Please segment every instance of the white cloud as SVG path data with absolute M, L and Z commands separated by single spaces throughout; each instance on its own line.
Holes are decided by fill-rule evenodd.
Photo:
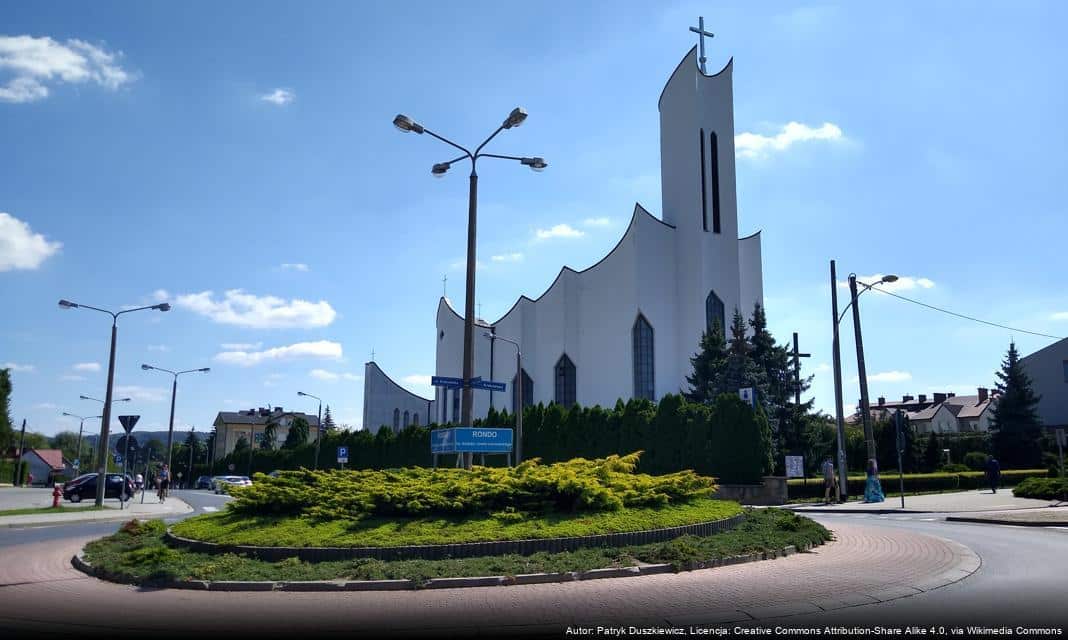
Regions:
M 918 289 L 930 289 L 936 287 L 935 282 L 926 277 L 900 276 L 895 282 L 889 283 L 876 284 L 884 277 L 885 274 L 878 273 L 866 276 L 860 275 L 857 276 L 858 283 L 863 283 L 871 285 L 876 285 L 876 290 L 881 289 L 885 291 L 896 293 Z M 844 288 L 848 288 L 848 281 L 840 281 L 839 286 Z M 858 286 L 858 290 L 863 288 Z
M 295 98 L 295 93 L 288 89 L 281 88 L 277 88 L 269 93 L 260 96 L 260 100 L 274 104 L 279 106 L 283 106 L 292 102 Z
M 263 384 L 267 387 L 272 387 L 277 386 L 277 382 L 285 377 L 284 374 L 274 373 L 269 375 L 268 375 Z
M 494 255 L 490 258 L 494 262 L 521 262 L 524 258 L 524 254 L 519 252 L 514 252 L 498 255 Z
M 325 299 L 315 303 L 299 299 L 286 300 L 273 296 L 258 296 L 246 293 L 241 288 L 225 291 L 223 299 L 215 300 L 212 291 L 180 295 L 175 298 L 175 305 L 207 317 L 218 323 L 254 328 L 316 328 L 330 325 L 336 317 L 336 312 Z
M 62 381 L 84 381 L 86 378 L 83 376 L 70 374 L 60 375 L 59 379 Z
M 34 409 L 44 409 L 51 410 L 58 409 L 58 406 L 52 403 L 45 402 L 43 403 L 39 403 L 34 405 Z
M 912 379 L 911 373 L 907 372 L 894 370 L 872 374 L 867 376 L 868 382 L 897 383 L 908 381 Z M 859 376 L 853 378 L 853 382 L 859 382 Z
M 18 269 L 37 269 L 45 259 L 53 255 L 61 249 L 62 243 L 49 241 L 41 234 L 33 232 L 28 224 L 5 212 L 0 212 L 0 272 Z
M 48 82 L 67 83 L 83 83 L 90 82 L 113 90 L 133 80 L 133 75 L 121 68 L 116 62 L 122 53 L 111 53 L 102 48 L 77 39 L 70 39 L 63 43 L 58 42 L 49 37 L 21 36 L 0 36 L 0 71 L 9 71 L 13 76 L 4 85 L 0 85 L 0 101 L 16 103 L 32 102 L 49 96 Z
M 115 385 L 113 389 L 114 395 L 121 398 L 128 397 L 135 401 L 144 402 L 162 402 L 170 397 L 169 391 L 163 388 L 155 387 L 146 387 L 134 385 Z
M 294 271 L 305 272 L 309 271 L 308 265 L 304 263 L 284 263 L 279 266 L 283 270 L 290 270 Z
M 72 365 L 72 369 L 76 371 L 85 372 L 99 372 L 101 369 L 101 365 L 96 362 L 88 362 L 84 363 L 79 363 Z
M 35 365 L 24 365 L 17 363 L 11 362 L 7 362 L 0 365 L 0 369 L 8 369 L 14 372 L 35 372 Z
M 1050 316 L 1052 320 L 1061 321 L 1068 320 L 1068 311 L 1063 312 L 1058 312 L 1054 313 Z
M 807 125 L 792 121 L 785 125 L 779 132 L 772 136 L 767 136 L 755 133 L 745 132 L 736 135 L 735 140 L 736 154 L 741 157 L 750 158 L 759 158 L 768 156 L 773 152 L 781 152 L 786 150 L 796 143 L 817 140 L 824 140 L 834 142 L 845 141 L 841 130 L 836 124 L 826 123 L 816 129 Z
M 431 375 L 414 374 L 405 376 L 402 380 L 406 385 L 414 386 L 431 387 Z
M 813 373 L 823 373 L 831 371 L 832 369 L 831 365 L 827 363 L 821 363 L 815 367 L 814 366 Z
M 147 348 L 150 351 L 166 352 L 170 351 L 170 347 L 166 345 L 161 344 L 159 345 L 148 345 Z
M 336 342 L 322 340 L 314 342 L 303 342 L 285 346 L 272 348 L 262 351 L 225 351 L 215 355 L 215 360 L 227 364 L 233 364 L 243 366 L 253 366 L 263 362 L 301 358 L 340 359 L 342 355 L 342 346 Z
M 611 225 L 611 219 L 607 217 L 597 217 L 595 218 L 588 218 L 583 221 L 583 224 L 588 227 L 605 227 Z
M 310 371 L 309 376 L 320 380 L 332 382 L 342 379 L 350 381 L 356 381 L 364 379 L 359 375 L 347 372 L 343 373 L 337 373 L 322 369 L 317 368 Z
M 537 229 L 535 234 L 536 240 L 545 240 L 553 238 L 577 238 L 585 236 L 585 232 L 576 229 L 565 223 L 555 225 L 548 229 Z
M 225 351 L 254 351 L 260 349 L 264 343 L 260 342 L 254 343 L 224 343 L 219 346 Z

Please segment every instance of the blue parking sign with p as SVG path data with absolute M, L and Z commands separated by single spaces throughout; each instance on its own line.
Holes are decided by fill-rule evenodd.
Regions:
M 346 446 L 338 446 L 338 462 L 342 464 L 348 462 L 348 451 Z

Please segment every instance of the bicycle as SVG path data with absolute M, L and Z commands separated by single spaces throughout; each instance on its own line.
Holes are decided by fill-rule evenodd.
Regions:
M 164 482 L 159 485 L 157 496 L 161 504 L 164 503 L 166 498 L 168 494 L 168 489 L 167 484 Z

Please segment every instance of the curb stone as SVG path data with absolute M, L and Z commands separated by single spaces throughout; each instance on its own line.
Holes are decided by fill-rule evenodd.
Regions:
M 1037 527 L 1063 527 L 1068 526 L 1068 521 L 1050 521 L 1046 522 L 1024 521 L 975 517 L 959 516 L 950 516 L 945 520 L 952 522 L 976 523 L 1000 525 Z
M 269 581 L 224 581 L 178 580 L 150 586 L 157 588 L 216 591 L 223 592 L 270 592 L 275 591 L 298 592 L 367 591 L 387 591 L 448 588 L 489 587 L 570 582 L 574 581 L 645 576 L 713 568 L 777 558 L 809 551 L 812 547 L 806 544 L 800 551 L 792 544 L 782 549 L 688 563 L 677 570 L 670 564 L 654 564 L 638 566 L 595 569 L 579 572 L 539 573 L 510 576 L 497 576 L 434 578 L 422 583 L 407 579 L 381 580 Z M 84 551 L 72 557 L 71 564 L 76 570 L 99 579 L 115 582 L 126 583 L 123 577 L 93 566 L 84 558 Z

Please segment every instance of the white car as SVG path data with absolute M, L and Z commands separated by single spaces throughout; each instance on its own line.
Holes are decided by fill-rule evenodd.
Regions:
M 248 476 L 217 476 L 212 479 L 212 488 L 215 494 L 220 494 L 225 492 L 228 487 L 233 486 L 250 486 L 253 484 Z

